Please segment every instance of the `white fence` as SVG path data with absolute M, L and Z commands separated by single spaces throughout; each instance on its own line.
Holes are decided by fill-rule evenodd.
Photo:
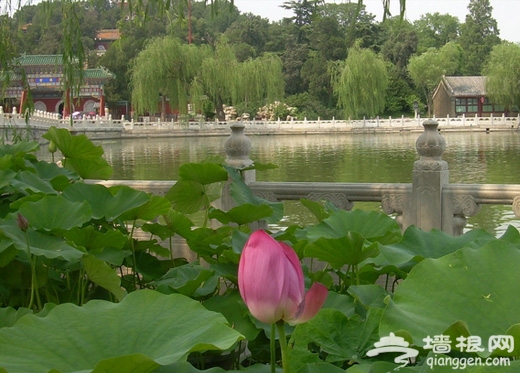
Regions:
M 31 128 L 44 129 L 53 126 L 64 128 L 73 128 L 77 130 L 88 130 L 102 129 L 118 130 L 131 133 L 147 132 L 204 131 L 214 131 L 228 133 L 230 122 L 180 121 L 161 122 L 157 121 L 128 121 L 123 118 L 119 120 L 113 119 L 111 115 L 100 117 L 90 118 L 84 117 L 76 119 L 60 119 L 58 114 L 36 111 L 31 116 L 28 123 Z M 399 118 L 379 118 L 356 120 L 287 120 L 267 121 L 261 120 L 245 121 L 247 129 L 260 132 L 299 131 L 307 132 L 329 130 L 369 130 L 386 129 L 390 130 L 409 129 L 422 130 L 422 123 L 425 118 L 411 118 L 403 116 Z M 441 129 L 458 128 L 462 129 L 481 128 L 489 129 L 498 128 L 520 128 L 520 115 L 513 117 L 507 117 L 503 115 L 499 117 L 482 117 L 474 116 L 468 117 L 464 116 L 453 118 L 435 118 Z M 27 124 L 23 115 L 17 113 L 15 108 L 12 113 L 4 113 L 0 105 L 0 126 L 26 127 Z
M 247 130 L 268 131 L 291 130 L 299 131 L 329 129 L 343 130 L 368 129 L 385 129 L 416 128 L 422 131 L 422 123 L 425 118 L 411 118 L 402 116 L 401 118 L 380 118 L 356 120 L 312 120 L 266 121 L 262 120 L 244 121 Z M 520 116 L 510 117 L 502 116 L 498 117 L 469 117 L 463 116 L 455 118 L 434 118 L 439 124 L 439 128 L 469 128 L 473 127 L 478 128 L 495 128 L 499 127 L 508 128 L 520 127 Z M 222 122 L 216 121 L 210 122 L 200 121 L 180 122 L 176 121 L 166 122 L 147 122 L 124 121 L 124 128 L 128 130 L 160 129 L 185 130 L 216 130 L 223 129 L 227 130 L 230 122 Z

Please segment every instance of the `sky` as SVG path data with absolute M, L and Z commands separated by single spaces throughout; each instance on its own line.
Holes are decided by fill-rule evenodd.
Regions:
M 465 18 L 468 13 L 467 6 L 471 0 L 406 0 L 406 9 L 405 18 L 412 22 L 418 19 L 424 14 L 438 12 L 441 14 L 449 14 L 458 17 L 461 23 L 465 21 Z M 490 0 L 490 3 L 493 8 L 493 16 L 497 22 L 501 38 L 516 43 L 520 42 L 520 23 L 518 19 L 520 15 L 520 0 Z M 278 21 L 285 17 L 291 17 L 293 13 L 280 7 L 286 0 L 234 0 L 235 6 L 243 13 L 249 12 L 274 21 Z M 381 21 L 383 14 L 383 9 L 382 0 L 363 0 L 366 10 L 376 16 L 376 20 Z M 391 0 L 391 15 L 399 15 L 399 0 Z M 349 2 L 349 0 L 326 0 L 326 2 L 333 3 L 338 3 Z

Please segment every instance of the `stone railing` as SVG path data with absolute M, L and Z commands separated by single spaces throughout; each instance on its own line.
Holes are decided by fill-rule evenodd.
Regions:
M 410 129 L 422 130 L 423 117 L 411 118 L 403 116 L 399 118 L 381 118 L 354 120 L 291 120 L 285 121 L 281 120 L 273 121 L 256 120 L 243 122 L 246 126 L 246 131 L 251 132 L 306 131 L 333 131 L 365 129 L 387 129 L 391 130 Z M 497 117 L 487 117 L 469 116 L 463 116 L 454 118 L 436 118 L 439 124 L 439 128 L 446 129 L 465 129 L 480 128 L 484 129 L 501 128 L 507 129 L 518 128 L 520 124 L 520 115 L 512 117 L 501 116 Z M 209 122 L 201 121 L 175 121 L 163 122 L 150 120 L 138 122 L 133 120 L 124 122 L 125 129 L 129 131 L 168 130 L 224 131 L 228 130 L 228 123 L 216 121 Z
M 81 133 L 86 135 L 92 139 L 117 138 L 122 136 L 123 128 L 123 124 L 121 120 L 113 120 L 110 115 L 102 117 L 97 116 L 94 118 L 83 117 L 78 119 L 60 119 L 58 114 L 39 111 L 36 111 L 26 120 L 25 116 L 17 113 L 16 108 L 14 108 L 12 113 L 4 113 L 0 105 L 0 127 L 3 139 L 9 141 L 16 137 L 20 137 L 29 139 L 40 142 L 44 142 L 42 135 L 48 131 L 50 127 L 66 128 L 72 133 Z
M 98 116 L 91 118 L 84 116 L 77 118 L 67 118 L 63 119 L 56 113 L 52 113 L 36 110 L 30 115 L 28 124 L 24 115 L 18 113 L 15 107 L 11 113 L 5 113 L 0 105 L 0 126 L 25 127 L 28 125 L 32 128 L 43 129 L 53 126 L 63 128 L 69 128 L 73 127 L 82 128 L 90 128 L 94 127 L 105 128 L 109 127 L 123 129 L 123 121 L 113 119 L 110 114 L 102 117 Z
M 303 198 L 318 201 L 327 200 L 342 209 L 351 210 L 356 202 L 379 202 L 385 213 L 396 216 L 396 220 L 404 231 L 408 226 L 414 225 L 424 230 L 438 229 L 453 235 L 462 235 L 468 217 L 476 215 L 483 204 L 510 205 L 516 217 L 520 218 L 520 185 L 478 184 L 450 184 L 448 178 L 449 174 L 448 163 L 441 159 L 447 145 L 438 130 L 438 122 L 434 120 L 427 120 L 422 123 L 424 131 L 416 140 L 416 148 L 420 158 L 413 165 L 412 183 L 341 183 L 319 182 L 257 182 L 254 170 L 243 171 L 244 179 L 255 194 L 270 201 L 299 200 Z M 245 124 L 235 122 L 231 127 L 232 133 L 225 142 L 226 163 L 240 170 L 255 163 L 249 157 L 251 149 L 250 139 L 244 134 Z M 165 194 L 175 181 L 110 181 L 102 183 L 108 185 L 126 184 L 138 189 L 159 194 Z M 228 210 L 234 204 L 224 188 L 221 207 Z

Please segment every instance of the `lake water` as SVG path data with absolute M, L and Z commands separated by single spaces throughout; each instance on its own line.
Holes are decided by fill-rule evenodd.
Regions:
M 257 172 L 257 181 L 315 181 L 338 182 L 412 183 L 413 162 L 418 159 L 414 144 L 420 133 L 356 134 L 250 136 L 252 144 L 251 160 L 262 163 L 274 163 L 279 167 L 272 170 Z M 189 138 L 149 138 L 100 141 L 95 143 L 103 146 L 107 160 L 114 168 L 113 179 L 134 180 L 176 180 L 180 165 L 187 162 L 198 162 L 211 155 L 224 155 L 224 137 L 193 137 Z M 442 133 L 448 145 L 442 158 L 449 163 L 450 183 L 520 184 L 520 131 L 481 133 Z M 481 227 L 497 234 L 503 232 L 510 223 L 520 229 L 520 222 L 514 215 L 510 206 L 484 206 L 479 214 L 469 219 L 468 228 Z M 286 206 L 286 223 L 308 223 L 313 219 L 294 202 Z M 378 204 L 356 203 L 354 208 L 380 209 Z

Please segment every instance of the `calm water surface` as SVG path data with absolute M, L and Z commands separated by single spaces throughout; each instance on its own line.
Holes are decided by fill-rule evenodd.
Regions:
M 399 134 L 358 134 L 250 136 L 252 143 L 251 158 L 257 162 L 277 164 L 279 168 L 257 173 L 257 181 L 301 181 L 410 183 L 412 179 L 413 162 L 418 159 L 414 144 L 420 133 L 403 133 Z M 197 162 L 214 155 L 224 155 L 224 137 L 194 137 L 190 138 L 151 138 L 116 140 L 97 142 L 104 147 L 106 159 L 114 168 L 113 179 L 176 180 L 180 165 L 187 162 Z M 442 158 L 449 163 L 450 183 L 475 183 L 520 184 L 520 131 L 477 133 L 442 133 L 448 145 Z M 520 229 L 520 222 L 514 215 L 510 206 L 483 206 L 481 212 L 469 221 L 468 227 L 482 227 L 499 235 L 510 223 Z M 295 203 L 286 205 L 287 223 L 304 223 L 313 222 L 311 217 Z M 377 205 L 356 203 L 357 208 L 379 209 Z

